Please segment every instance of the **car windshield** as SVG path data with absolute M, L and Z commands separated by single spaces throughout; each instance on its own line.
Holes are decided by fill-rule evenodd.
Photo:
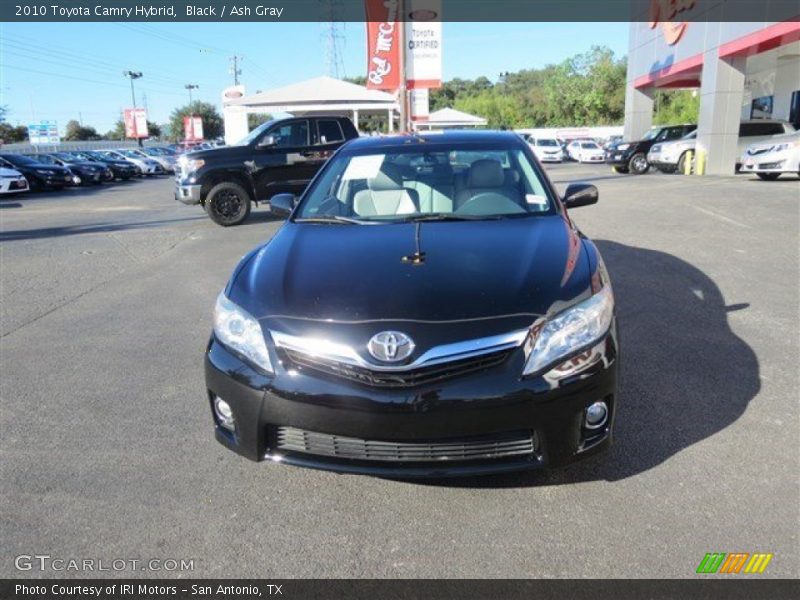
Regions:
M 261 136 L 261 134 L 272 126 L 277 120 L 272 120 L 264 123 L 260 125 L 255 128 L 246 136 L 237 142 L 232 145 L 236 146 L 245 146 L 250 144 Z
M 132 158 L 143 158 L 141 154 L 134 150 L 124 150 L 120 152 L 125 156 Z
M 510 217 L 520 217 L 554 212 L 554 206 L 550 193 L 537 166 L 531 162 L 523 150 L 515 148 L 485 149 L 455 145 L 445 147 L 441 144 L 429 150 L 399 148 L 336 155 L 307 193 L 295 217 L 296 221 L 312 221 L 362 223 L 437 220 L 477 220 Z
M 558 143 L 553 139 L 537 139 L 536 144 L 538 146 L 554 147 L 558 146 Z
M 596 143 L 592 142 L 583 142 L 585 143 L 581 143 L 581 148 L 586 149 L 599 149 L 598 145 Z
M 60 153 L 56 153 L 53 155 L 60 159 L 66 161 L 74 161 L 76 157 L 67 153 L 63 152 L 58 152 Z
M 39 162 L 29 157 L 21 155 L 3 155 L 2 157 L 10 163 L 16 165 L 33 165 L 40 164 Z
M 51 156 L 47 155 L 37 155 L 31 157 L 34 161 L 45 164 L 58 164 L 55 158 Z
M 695 130 L 682 137 L 681 139 L 685 140 L 689 140 L 696 139 L 697 135 L 697 130 Z
M 642 139 L 642 141 L 645 141 L 654 139 L 664 130 L 659 128 L 656 128 L 649 130 Z

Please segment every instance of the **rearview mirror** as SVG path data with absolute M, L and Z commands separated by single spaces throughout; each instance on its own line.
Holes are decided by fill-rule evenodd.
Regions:
M 287 193 L 273 195 L 269 202 L 272 213 L 277 216 L 286 217 L 290 216 L 296 203 L 296 198 L 293 194 Z
M 594 185 L 586 183 L 574 183 L 569 185 L 563 197 L 563 203 L 568 208 L 574 208 L 594 204 L 598 202 L 599 196 L 598 190 Z
M 260 147 L 270 147 L 276 145 L 276 138 L 272 135 L 265 135 L 261 140 L 258 145 Z

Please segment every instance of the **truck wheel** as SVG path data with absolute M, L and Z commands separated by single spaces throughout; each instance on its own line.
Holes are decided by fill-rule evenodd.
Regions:
M 629 171 L 634 174 L 638 175 L 646 173 L 649 169 L 649 165 L 647 161 L 646 156 L 640 152 L 633 155 L 629 161 L 628 166 Z
M 210 219 L 219 225 L 226 227 L 241 224 L 249 215 L 251 208 L 251 200 L 249 195 L 243 187 L 235 183 L 229 182 L 224 182 L 216 185 L 209 191 L 205 201 L 205 208 Z
M 760 179 L 769 181 L 773 181 L 777 179 L 780 175 L 780 173 L 760 173 L 761 172 L 757 173 L 757 175 Z

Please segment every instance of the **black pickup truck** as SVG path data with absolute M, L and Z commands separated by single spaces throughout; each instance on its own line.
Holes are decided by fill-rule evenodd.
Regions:
M 241 141 L 234 145 L 189 153 L 182 156 L 176 166 L 176 181 L 175 198 L 187 205 L 202 204 L 212 221 L 223 226 L 239 225 L 248 217 L 253 202 L 267 201 L 274 195 L 287 192 L 299 195 L 332 153 L 347 141 L 359 135 L 352 122 L 345 117 L 310 116 L 271 120 L 254 129 Z

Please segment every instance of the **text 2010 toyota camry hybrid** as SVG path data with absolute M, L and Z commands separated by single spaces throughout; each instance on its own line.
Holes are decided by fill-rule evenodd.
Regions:
M 600 450 L 610 443 L 617 398 L 618 347 L 613 290 L 598 249 L 576 227 L 565 209 L 597 202 L 595 186 L 573 183 L 561 199 L 526 144 L 518 135 L 501 132 L 455 132 L 441 134 L 362 138 L 347 143 L 329 160 L 299 200 L 284 194 L 272 197 L 272 211 L 289 217 L 274 237 L 243 258 L 216 302 L 213 331 L 205 356 L 206 383 L 217 440 L 244 457 L 347 472 L 404 476 L 470 475 L 560 465 Z

